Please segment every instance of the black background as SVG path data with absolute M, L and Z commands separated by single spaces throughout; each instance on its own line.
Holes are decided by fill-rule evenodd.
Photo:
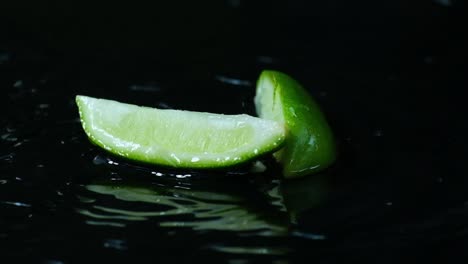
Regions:
M 75 167 L 73 159 L 57 153 L 60 149 L 48 146 L 49 140 L 67 138 L 67 128 L 47 132 L 61 120 L 77 118 L 72 97 L 79 93 L 153 106 L 227 113 L 254 112 L 251 100 L 256 77 L 263 68 L 283 70 L 302 82 L 321 105 L 335 132 L 340 148 L 340 160 L 329 173 L 341 190 L 335 200 L 319 208 L 303 213 L 298 224 L 303 230 L 331 234 L 332 239 L 307 261 L 326 262 L 343 259 L 391 262 L 401 259 L 455 261 L 455 256 L 466 257 L 468 184 L 466 165 L 467 128 L 466 115 L 467 59 L 466 4 L 457 0 L 423 1 L 278 1 L 125 1 L 121 3 L 106 1 L 39 1 L 19 0 L 3 3 L 0 12 L 0 61 L 1 121 L 4 128 L 15 127 L 26 137 L 41 138 L 35 145 L 17 152 L 18 160 L 9 164 L 5 157 L 13 149 L 9 143 L 2 143 L 2 172 L 4 179 L 22 177 L 40 190 L 36 194 L 42 198 L 41 188 L 56 188 L 64 183 L 78 181 L 72 172 L 66 181 L 55 175 Z M 33 244 L 23 243 L 22 237 L 4 242 L 16 248 L 11 255 L 41 255 Z M 54 170 L 40 174 L 40 179 L 26 176 L 28 163 L 54 164 Z M 4 234 L 14 234 L 16 218 L 8 220 L 6 208 L 0 215 Z M 47 116 L 37 116 L 33 107 L 42 103 L 50 104 Z M 306 246 L 295 245 L 299 248 L 296 260 L 309 257 Z M 3 196 L 11 192 L 26 192 L 14 184 Z M 47 254 L 55 242 L 38 247 Z M 229 80 L 242 80 L 240 85 L 231 84 Z M 148 96 L 144 90 L 157 93 Z

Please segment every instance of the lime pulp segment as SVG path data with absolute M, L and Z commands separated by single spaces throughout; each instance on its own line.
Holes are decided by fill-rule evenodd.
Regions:
M 122 103 L 115 101 L 84 96 L 77 96 L 76 100 L 79 110 L 82 125 L 90 140 L 95 144 L 116 155 L 137 161 L 179 168 L 215 168 L 231 166 L 245 162 L 280 148 L 285 138 L 285 129 L 280 123 L 245 115 L 227 115 L 177 110 L 158 109 Z

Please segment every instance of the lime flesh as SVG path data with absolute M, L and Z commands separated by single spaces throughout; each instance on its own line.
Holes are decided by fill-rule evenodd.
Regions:
M 283 124 L 246 115 L 227 115 L 177 110 L 158 109 L 122 103 L 115 101 L 84 96 L 77 96 L 76 101 L 79 111 L 83 128 L 91 142 L 116 155 L 137 161 L 178 168 L 198 168 L 203 169 L 233 166 L 248 161 L 265 154 L 279 149 L 285 139 L 285 130 Z
M 284 147 L 273 155 L 282 164 L 284 177 L 289 178 L 301 177 L 321 170 L 332 164 L 336 156 L 334 139 L 332 132 L 323 114 L 318 105 L 306 90 L 295 80 L 286 74 L 276 71 L 267 70 L 262 72 L 257 83 L 256 95 L 254 99 L 257 113 L 262 118 L 280 122 L 285 125 L 287 132 L 287 137 Z

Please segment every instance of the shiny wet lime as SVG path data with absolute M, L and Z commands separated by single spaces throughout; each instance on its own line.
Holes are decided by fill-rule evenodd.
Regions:
M 283 173 L 286 178 L 290 178 L 299 177 L 319 171 L 329 166 L 334 161 L 336 156 L 334 138 L 326 119 L 319 106 L 311 96 L 301 85 L 301 84 L 286 74 L 276 71 L 267 70 L 262 72 L 257 83 L 255 102 L 257 113 L 261 118 L 277 121 L 285 124 L 287 131 L 287 138 L 284 148 L 274 154 L 276 158 L 283 166 Z
M 92 142 L 115 155 L 142 162 L 179 168 L 217 168 L 231 166 L 245 162 L 280 148 L 285 138 L 284 126 L 279 123 L 246 115 L 227 115 L 177 110 L 158 109 L 133 105 L 110 100 L 100 99 L 84 96 L 77 96 L 76 100 L 84 130 Z

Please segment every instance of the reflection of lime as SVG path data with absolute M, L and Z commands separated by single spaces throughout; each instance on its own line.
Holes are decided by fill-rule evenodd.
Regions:
M 121 103 L 114 101 L 81 96 L 77 96 L 76 100 L 79 110 L 83 127 L 90 140 L 97 145 L 116 155 L 138 161 L 180 168 L 214 168 L 230 166 L 245 162 L 266 153 L 274 151 L 281 147 L 285 137 L 284 127 L 278 123 L 246 115 L 226 115 L 176 110 L 164 110 Z
M 320 174 L 313 177 L 306 177 L 290 181 L 281 181 L 280 189 L 283 198 L 284 204 L 290 217 L 291 222 L 297 223 L 297 219 L 301 214 L 321 205 L 330 199 L 330 192 L 332 191 L 332 187 L 326 174 Z
M 263 71 L 258 80 L 255 101 L 256 109 L 259 117 L 284 123 L 287 130 L 287 136 L 284 148 L 274 155 L 284 167 L 283 173 L 286 178 L 290 178 L 302 176 L 324 169 L 332 163 L 335 159 L 335 146 L 333 136 L 330 128 L 323 114 L 320 110 L 318 105 L 301 85 L 294 79 L 283 73 L 275 71 Z
M 98 194 L 114 196 L 115 200 L 102 199 L 97 196 L 89 203 L 83 202 L 83 206 L 76 211 L 91 218 L 88 224 L 100 225 L 125 226 L 127 221 L 140 221 L 149 220 L 156 221 L 160 227 L 179 228 L 192 228 L 196 230 L 216 230 L 242 232 L 269 231 L 270 235 L 286 235 L 287 228 L 281 221 L 283 215 L 273 212 L 274 217 L 267 217 L 271 213 L 262 206 L 255 207 L 256 202 L 248 201 L 248 197 L 238 188 L 228 189 L 225 182 L 216 182 L 216 190 L 204 189 L 205 190 L 175 188 L 168 186 L 153 186 L 145 184 L 134 184 L 128 185 L 123 182 L 101 182 L 85 186 L 87 190 Z M 140 206 L 132 207 L 137 204 L 145 205 L 143 211 Z M 86 201 L 86 195 L 80 199 Z M 126 203 L 119 203 L 119 200 Z

